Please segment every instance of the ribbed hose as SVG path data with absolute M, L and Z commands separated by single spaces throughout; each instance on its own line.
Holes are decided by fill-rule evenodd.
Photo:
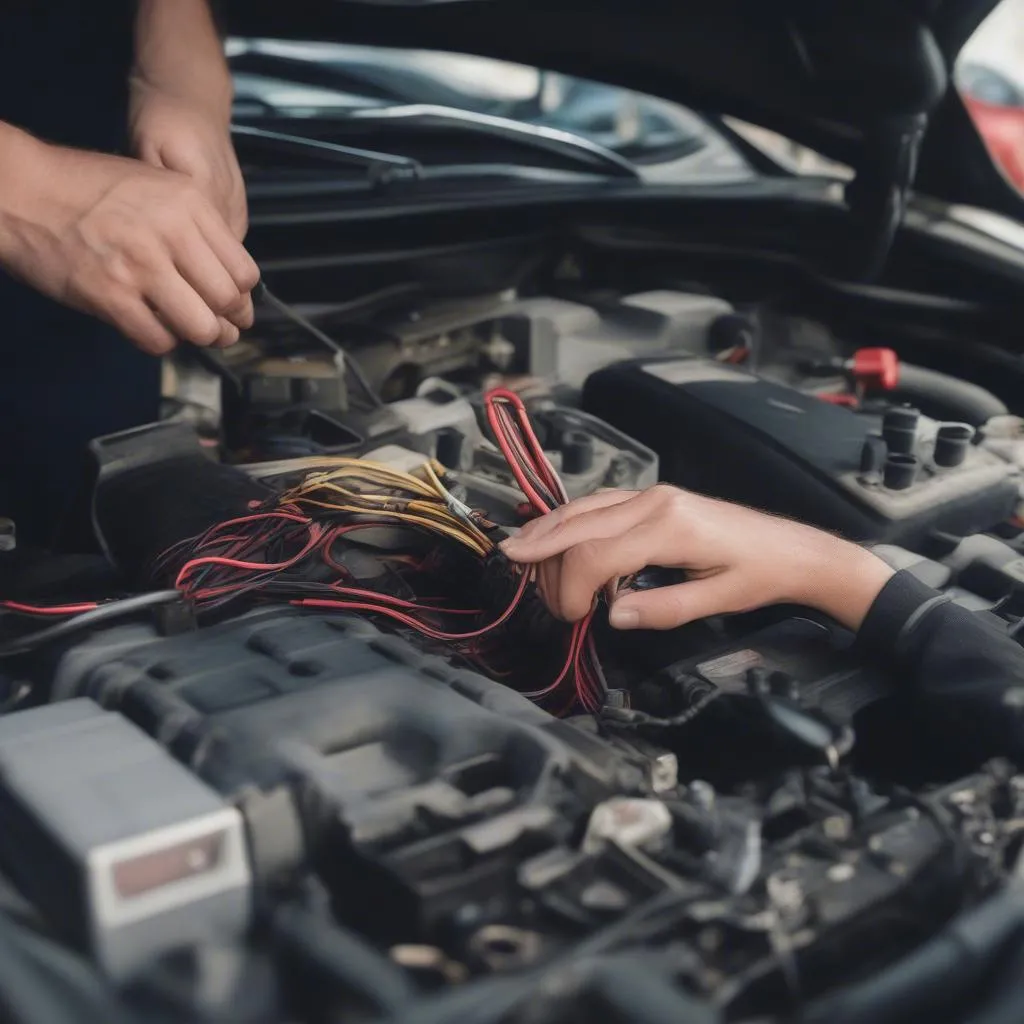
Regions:
M 1008 414 L 1007 406 L 992 393 L 977 385 L 931 369 L 901 362 L 897 387 L 891 394 L 911 401 L 925 413 L 939 419 L 948 419 L 966 422 L 978 427 L 991 418 Z

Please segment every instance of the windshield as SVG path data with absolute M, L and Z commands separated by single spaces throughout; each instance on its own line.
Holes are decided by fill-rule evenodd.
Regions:
M 311 42 L 231 38 L 227 48 L 235 82 L 235 121 L 255 126 L 268 119 L 320 120 L 343 119 L 367 110 L 415 106 L 449 109 L 568 133 L 609 150 L 637 164 L 647 180 L 690 180 L 703 177 L 742 179 L 754 176 L 750 167 L 737 150 L 703 118 L 679 105 L 627 90 L 502 61 L 457 54 Z

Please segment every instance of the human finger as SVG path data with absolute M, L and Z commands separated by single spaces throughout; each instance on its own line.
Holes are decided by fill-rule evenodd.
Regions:
M 556 615 L 568 621 L 577 621 L 590 610 L 595 595 L 611 580 L 632 574 L 648 565 L 657 563 L 662 548 L 664 531 L 647 524 L 610 537 L 588 540 L 574 545 L 562 555 L 556 594 L 551 594 L 549 606 Z
M 199 231 L 195 229 L 178 246 L 174 254 L 174 263 L 179 273 L 215 314 L 240 327 L 245 325 L 237 323 L 235 315 L 242 310 L 243 296 L 232 277 Z
M 234 324 L 222 317 L 218 317 L 218 323 L 220 330 L 220 335 L 214 343 L 214 347 L 221 348 L 227 348 L 234 344 L 239 340 L 240 334 L 239 328 Z
M 737 606 L 738 586 L 734 573 L 724 572 L 719 574 L 671 586 L 617 597 L 612 604 L 609 615 L 609 623 L 616 629 L 638 629 L 667 630 L 708 617 L 740 610 Z
M 258 266 L 222 218 L 210 205 L 197 211 L 196 222 L 200 231 L 219 261 L 231 277 L 240 293 L 249 294 L 259 282 L 260 274 Z
M 638 495 L 640 491 L 622 490 L 604 490 L 572 501 L 526 523 L 517 533 L 516 538 L 534 540 L 538 539 L 560 525 L 584 513 L 619 504 Z
M 503 544 L 503 551 L 512 560 L 528 563 L 536 563 L 567 551 L 575 546 L 599 539 L 615 537 L 635 528 L 643 522 L 647 514 L 647 508 L 641 501 L 641 495 L 633 498 L 612 503 L 560 519 L 539 535 L 533 534 L 511 538 Z
M 153 356 L 161 356 L 173 351 L 178 341 L 141 298 L 125 296 L 106 302 L 102 308 L 95 309 L 141 350 Z
M 166 272 L 157 273 L 146 291 L 146 297 L 153 305 L 158 316 L 168 329 L 181 339 L 203 347 L 213 345 L 221 337 L 221 328 L 215 313 L 185 279 L 168 264 Z

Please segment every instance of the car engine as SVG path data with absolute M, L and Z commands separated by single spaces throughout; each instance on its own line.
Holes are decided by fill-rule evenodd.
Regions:
M 1024 613 L 1024 525 L 1020 516 L 1024 423 L 984 389 L 901 360 L 890 347 L 854 347 L 821 325 L 697 292 L 661 290 L 632 295 L 516 296 L 407 308 L 386 298 L 361 310 L 293 307 L 266 293 L 254 332 L 235 351 L 177 365 L 164 423 L 97 442 L 92 520 L 105 552 L 139 595 L 80 611 L 41 629 L 36 615 L 8 620 L 0 657 L 6 704 L 0 720 L 0 937 L 11 965 L 44 987 L 35 1020 L 551 1022 L 936 1022 L 998 988 L 1021 965 L 1024 778 L 1012 764 L 953 765 L 891 708 L 896 679 L 860 658 L 843 629 L 807 609 L 784 607 L 697 623 L 666 634 L 615 634 L 599 607 L 584 632 L 568 634 L 509 573 L 490 543 L 538 513 L 527 492 L 558 479 L 567 500 L 608 488 L 643 489 L 663 481 L 795 517 L 871 545 L 880 556 L 1014 634 Z M 368 525 L 365 502 L 400 476 L 420 503 L 442 497 L 478 547 L 453 555 L 432 535 L 398 543 L 393 490 Z M 505 430 L 543 454 L 517 473 L 498 437 Z M 329 520 L 338 535 L 325 542 L 316 508 L 343 509 L 341 493 L 363 518 Z M 303 560 L 315 548 L 349 586 L 342 590 Z M 280 518 L 257 537 L 249 519 Z M 357 544 L 343 531 L 370 525 Z

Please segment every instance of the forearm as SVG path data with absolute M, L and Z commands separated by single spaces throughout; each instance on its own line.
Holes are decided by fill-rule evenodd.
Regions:
M 0 121 L 0 263 L 8 267 L 24 242 L 24 223 L 26 218 L 31 220 L 41 197 L 46 195 L 53 171 L 46 159 L 47 151 L 55 148 L 36 139 L 26 132 L 12 125 Z
M 228 124 L 231 115 L 232 81 L 208 0 L 139 0 L 135 34 L 135 65 L 133 71 L 133 84 L 136 88 L 158 90 L 176 98 L 200 105 Z
M 786 600 L 812 607 L 824 612 L 854 633 L 860 628 L 877 598 L 894 574 L 894 570 L 867 549 L 829 534 L 808 527 L 799 543 L 794 542 L 790 553 L 792 577 L 797 582 L 793 592 L 785 595 Z

